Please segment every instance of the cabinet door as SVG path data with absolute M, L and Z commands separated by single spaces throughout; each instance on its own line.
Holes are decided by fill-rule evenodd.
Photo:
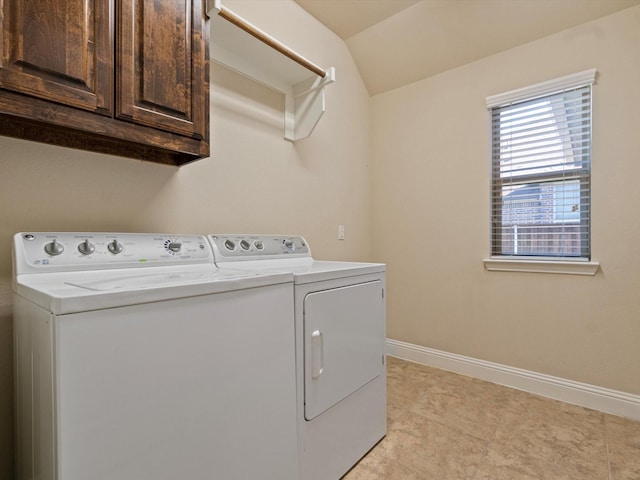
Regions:
M 113 23 L 113 0 L 25 0 L 0 0 L 0 87 L 66 105 L 97 112 L 112 116 L 113 66 L 114 45 L 111 30 Z
M 208 139 L 209 92 L 208 87 L 208 25 L 204 10 L 204 0 L 118 0 L 116 117 L 140 124 L 199 139 Z

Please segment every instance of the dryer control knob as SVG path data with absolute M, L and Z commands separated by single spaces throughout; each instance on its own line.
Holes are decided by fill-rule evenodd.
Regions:
M 62 244 L 58 243 L 56 239 L 53 239 L 51 242 L 45 245 L 44 249 L 47 254 L 54 256 L 60 255 L 64 251 L 64 247 Z
M 230 251 L 234 251 L 236 247 L 235 243 L 231 240 L 227 239 L 224 243 L 225 248 Z
M 88 255 L 94 252 L 95 250 L 95 246 L 91 243 L 90 243 L 88 239 L 85 239 L 84 241 L 79 244 L 77 248 L 80 253 L 84 255 Z
M 108 250 L 113 254 L 118 254 L 122 252 L 123 250 L 123 245 L 116 240 L 118 239 L 114 239 L 113 241 L 108 244 Z
M 249 241 L 245 240 L 241 240 L 240 245 L 243 250 L 248 251 L 251 247 L 251 245 Z
M 284 241 L 283 239 L 283 244 L 286 250 L 292 253 L 295 251 L 296 247 L 294 241 L 285 239 Z
M 182 244 L 178 242 L 170 242 L 167 248 L 172 252 L 176 253 L 181 251 Z

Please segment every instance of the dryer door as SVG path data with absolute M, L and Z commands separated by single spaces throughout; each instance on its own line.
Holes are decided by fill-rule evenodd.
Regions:
M 305 361 L 305 419 L 311 420 L 384 372 L 383 363 L 385 332 L 385 311 L 382 280 L 381 280 L 315 292 L 308 294 L 304 299 Z

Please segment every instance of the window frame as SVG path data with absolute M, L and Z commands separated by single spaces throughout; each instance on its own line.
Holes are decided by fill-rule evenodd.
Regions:
M 599 263 L 591 260 L 591 244 L 588 252 L 581 252 L 581 256 L 550 256 L 508 255 L 497 253 L 492 236 L 494 232 L 493 201 L 494 189 L 496 185 L 495 173 L 493 166 L 494 159 L 491 151 L 490 198 L 491 207 L 489 224 L 490 230 L 490 243 L 491 257 L 483 260 L 488 271 L 518 271 L 552 273 L 565 273 L 585 275 L 594 275 L 599 267 Z M 597 72 L 595 68 L 585 71 L 492 96 L 486 97 L 486 106 L 491 116 L 493 109 L 553 95 L 564 91 L 586 86 L 592 87 L 595 83 Z M 530 177 L 550 180 L 553 175 L 538 174 Z M 491 126 L 490 133 L 490 143 L 493 144 L 493 131 Z M 587 217 L 589 228 L 591 228 L 591 220 Z M 586 220 L 581 218 L 580 225 Z M 585 214 L 590 217 L 589 212 Z M 591 139 L 593 134 L 591 129 Z

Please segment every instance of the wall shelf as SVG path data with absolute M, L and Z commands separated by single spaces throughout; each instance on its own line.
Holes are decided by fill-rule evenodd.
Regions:
M 211 17 L 211 59 L 266 86 L 283 93 L 285 101 L 284 111 L 284 138 L 292 142 L 310 136 L 325 110 L 324 88 L 335 81 L 335 68 L 322 69 L 222 5 L 221 0 L 209 0 L 208 12 Z

